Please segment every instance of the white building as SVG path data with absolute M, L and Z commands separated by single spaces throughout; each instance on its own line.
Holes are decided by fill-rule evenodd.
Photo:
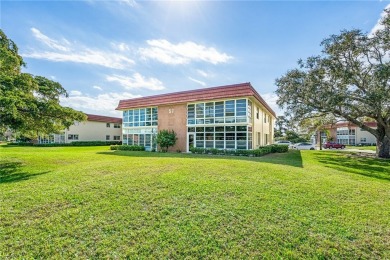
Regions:
M 70 143 L 74 141 L 121 141 L 122 130 L 121 128 L 122 122 L 121 118 L 103 116 L 97 115 L 87 114 L 87 121 L 81 122 L 77 122 L 73 125 L 59 134 L 54 134 L 46 136 L 38 136 L 38 143 Z

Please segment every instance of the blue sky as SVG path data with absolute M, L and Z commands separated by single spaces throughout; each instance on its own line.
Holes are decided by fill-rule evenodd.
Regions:
M 16 42 L 27 65 L 26 72 L 47 77 L 61 83 L 71 96 L 61 100 L 62 104 L 89 113 L 121 116 L 115 107 L 121 99 L 230 84 L 250 82 L 264 98 L 276 111 L 275 79 L 296 66 L 298 59 L 320 54 L 320 42 L 329 35 L 338 33 L 343 29 L 361 29 L 368 33 L 376 26 L 383 10 L 389 3 L 384 1 L 134 1 L 100 1 L 96 0 L 74 1 L 12 1 L 2 0 L 0 4 L 0 26 L 7 36 Z

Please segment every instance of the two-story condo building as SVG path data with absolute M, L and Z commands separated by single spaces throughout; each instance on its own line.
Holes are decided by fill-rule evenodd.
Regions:
M 87 114 L 87 121 L 81 122 L 76 122 L 70 127 L 59 134 L 54 134 L 42 136 L 39 136 L 37 142 L 40 143 L 70 143 L 76 141 L 121 141 L 122 131 L 121 127 L 122 125 L 122 118 L 104 116 L 98 115 Z
M 188 151 L 192 147 L 227 149 L 254 149 L 260 146 L 273 143 L 274 124 L 276 117 L 275 113 L 265 101 L 249 83 L 238 84 L 193 90 L 124 100 L 120 100 L 117 110 L 123 111 L 123 144 L 135 145 L 143 145 L 147 150 L 156 149 L 155 136 L 161 129 L 175 130 L 178 138 L 175 146 L 169 150 L 174 151 Z

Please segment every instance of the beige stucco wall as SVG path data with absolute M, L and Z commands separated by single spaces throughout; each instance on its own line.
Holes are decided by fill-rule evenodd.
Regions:
M 252 117 L 253 123 L 252 121 L 253 127 L 253 149 L 257 148 L 259 146 L 263 146 L 268 144 L 272 144 L 274 141 L 274 130 L 275 122 L 276 118 L 270 113 L 268 111 L 264 106 L 255 99 L 251 98 L 252 104 Z M 266 143 L 265 140 L 265 134 L 268 134 L 268 140 Z M 257 107 L 259 110 L 259 119 L 257 119 Z M 264 123 L 264 117 L 267 116 L 267 121 L 268 122 Z M 258 134 L 260 131 L 260 139 L 259 141 Z M 268 119 L 270 118 L 271 120 Z
M 78 123 L 69 127 L 69 129 L 65 130 L 65 143 L 69 143 L 73 141 L 106 141 L 106 135 L 110 135 L 110 141 L 114 141 L 114 136 L 120 136 L 120 140 L 122 140 L 122 124 L 119 124 L 121 128 L 114 128 L 114 123 L 110 123 L 110 127 L 107 127 L 105 122 L 86 121 Z M 79 134 L 79 140 L 68 140 L 68 134 Z
M 363 142 L 361 142 L 361 138 L 366 138 L 366 141 L 362 143 L 366 143 L 374 144 L 375 142 L 375 145 L 377 141 L 374 135 L 373 135 L 367 131 L 363 131 L 358 127 L 356 127 L 356 144 L 359 144 Z
M 174 130 L 177 136 L 177 140 L 175 146 L 169 148 L 169 151 L 175 151 L 179 150 L 185 153 L 187 144 L 187 128 L 186 124 L 187 112 L 187 104 L 174 104 L 176 105 L 158 106 L 158 131 L 165 129 L 168 130 Z

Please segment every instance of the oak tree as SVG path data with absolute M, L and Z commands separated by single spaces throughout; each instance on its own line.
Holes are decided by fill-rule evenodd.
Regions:
M 338 118 L 342 118 L 373 134 L 377 140 L 377 156 L 381 158 L 390 158 L 390 10 L 385 10 L 387 14 L 381 21 L 382 27 L 372 34 L 367 34 L 359 30 L 344 30 L 339 34 L 330 36 L 320 44 L 323 48 L 322 54 L 298 61 L 299 67 L 291 70 L 276 80 L 278 98 L 278 104 L 297 120 L 323 115 L 331 114 Z M 371 128 L 364 123 L 367 118 L 377 122 L 377 128 Z
M 86 116 L 83 112 L 76 111 L 68 107 L 62 107 L 60 104 L 60 97 L 68 97 L 66 90 L 58 83 L 41 76 L 35 76 L 27 73 L 23 73 L 21 69 L 25 64 L 22 58 L 18 53 L 17 45 L 10 39 L 8 39 L 4 32 L 0 29 L 0 130 L 3 132 L 7 129 L 24 133 L 38 132 L 44 134 L 56 133 L 72 125 L 76 121 L 82 121 L 86 120 Z

